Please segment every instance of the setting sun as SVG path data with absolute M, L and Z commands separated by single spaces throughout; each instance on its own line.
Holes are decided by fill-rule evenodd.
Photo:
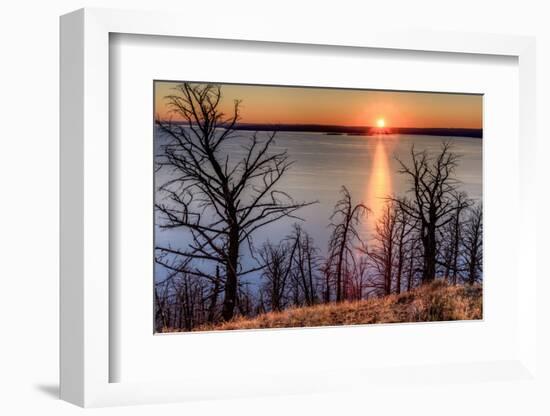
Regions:
M 383 118 L 379 118 L 381 119 L 378 119 L 376 123 L 377 123 L 377 127 L 381 128 L 385 127 L 385 120 Z

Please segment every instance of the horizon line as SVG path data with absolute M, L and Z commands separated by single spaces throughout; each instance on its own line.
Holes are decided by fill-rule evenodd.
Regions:
M 337 133 L 360 133 L 383 132 L 390 134 L 393 132 L 406 134 L 423 133 L 438 133 L 448 132 L 465 133 L 469 137 L 483 137 L 483 128 L 467 127 L 409 127 L 405 126 L 393 127 L 385 127 L 381 128 L 376 126 L 360 125 L 362 126 L 350 125 L 327 124 L 309 123 L 256 123 L 245 122 L 235 124 L 234 130 L 256 130 L 260 131 L 271 130 L 275 128 L 284 131 L 301 131 L 314 132 Z M 155 119 L 155 122 L 171 122 L 177 124 L 188 124 L 188 121 L 180 120 L 175 120 Z M 223 128 L 224 124 L 219 126 Z

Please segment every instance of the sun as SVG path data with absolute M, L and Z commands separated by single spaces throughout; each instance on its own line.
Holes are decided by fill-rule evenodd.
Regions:
M 376 122 L 378 128 L 384 128 L 386 124 L 384 119 L 383 118 L 379 118 Z

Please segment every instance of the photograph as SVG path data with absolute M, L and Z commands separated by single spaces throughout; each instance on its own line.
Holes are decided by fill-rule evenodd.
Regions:
M 154 80 L 153 85 L 154 196 L 153 305 L 142 305 L 154 313 L 154 333 L 166 333 L 479 320 L 483 319 L 483 95 L 467 93 L 238 84 L 177 80 Z

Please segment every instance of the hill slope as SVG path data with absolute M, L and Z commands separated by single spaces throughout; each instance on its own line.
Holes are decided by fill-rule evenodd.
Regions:
M 271 312 L 260 315 L 254 318 L 237 318 L 231 321 L 211 326 L 202 326 L 194 330 L 222 330 L 328 326 L 341 325 L 410 322 L 465 320 L 482 319 L 482 286 L 449 285 L 440 280 L 433 283 L 399 295 L 392 295 L 380 298 L 351 302 L 334 303 L 317 305 L 309 307 L 292 308 L 279 312 Z

